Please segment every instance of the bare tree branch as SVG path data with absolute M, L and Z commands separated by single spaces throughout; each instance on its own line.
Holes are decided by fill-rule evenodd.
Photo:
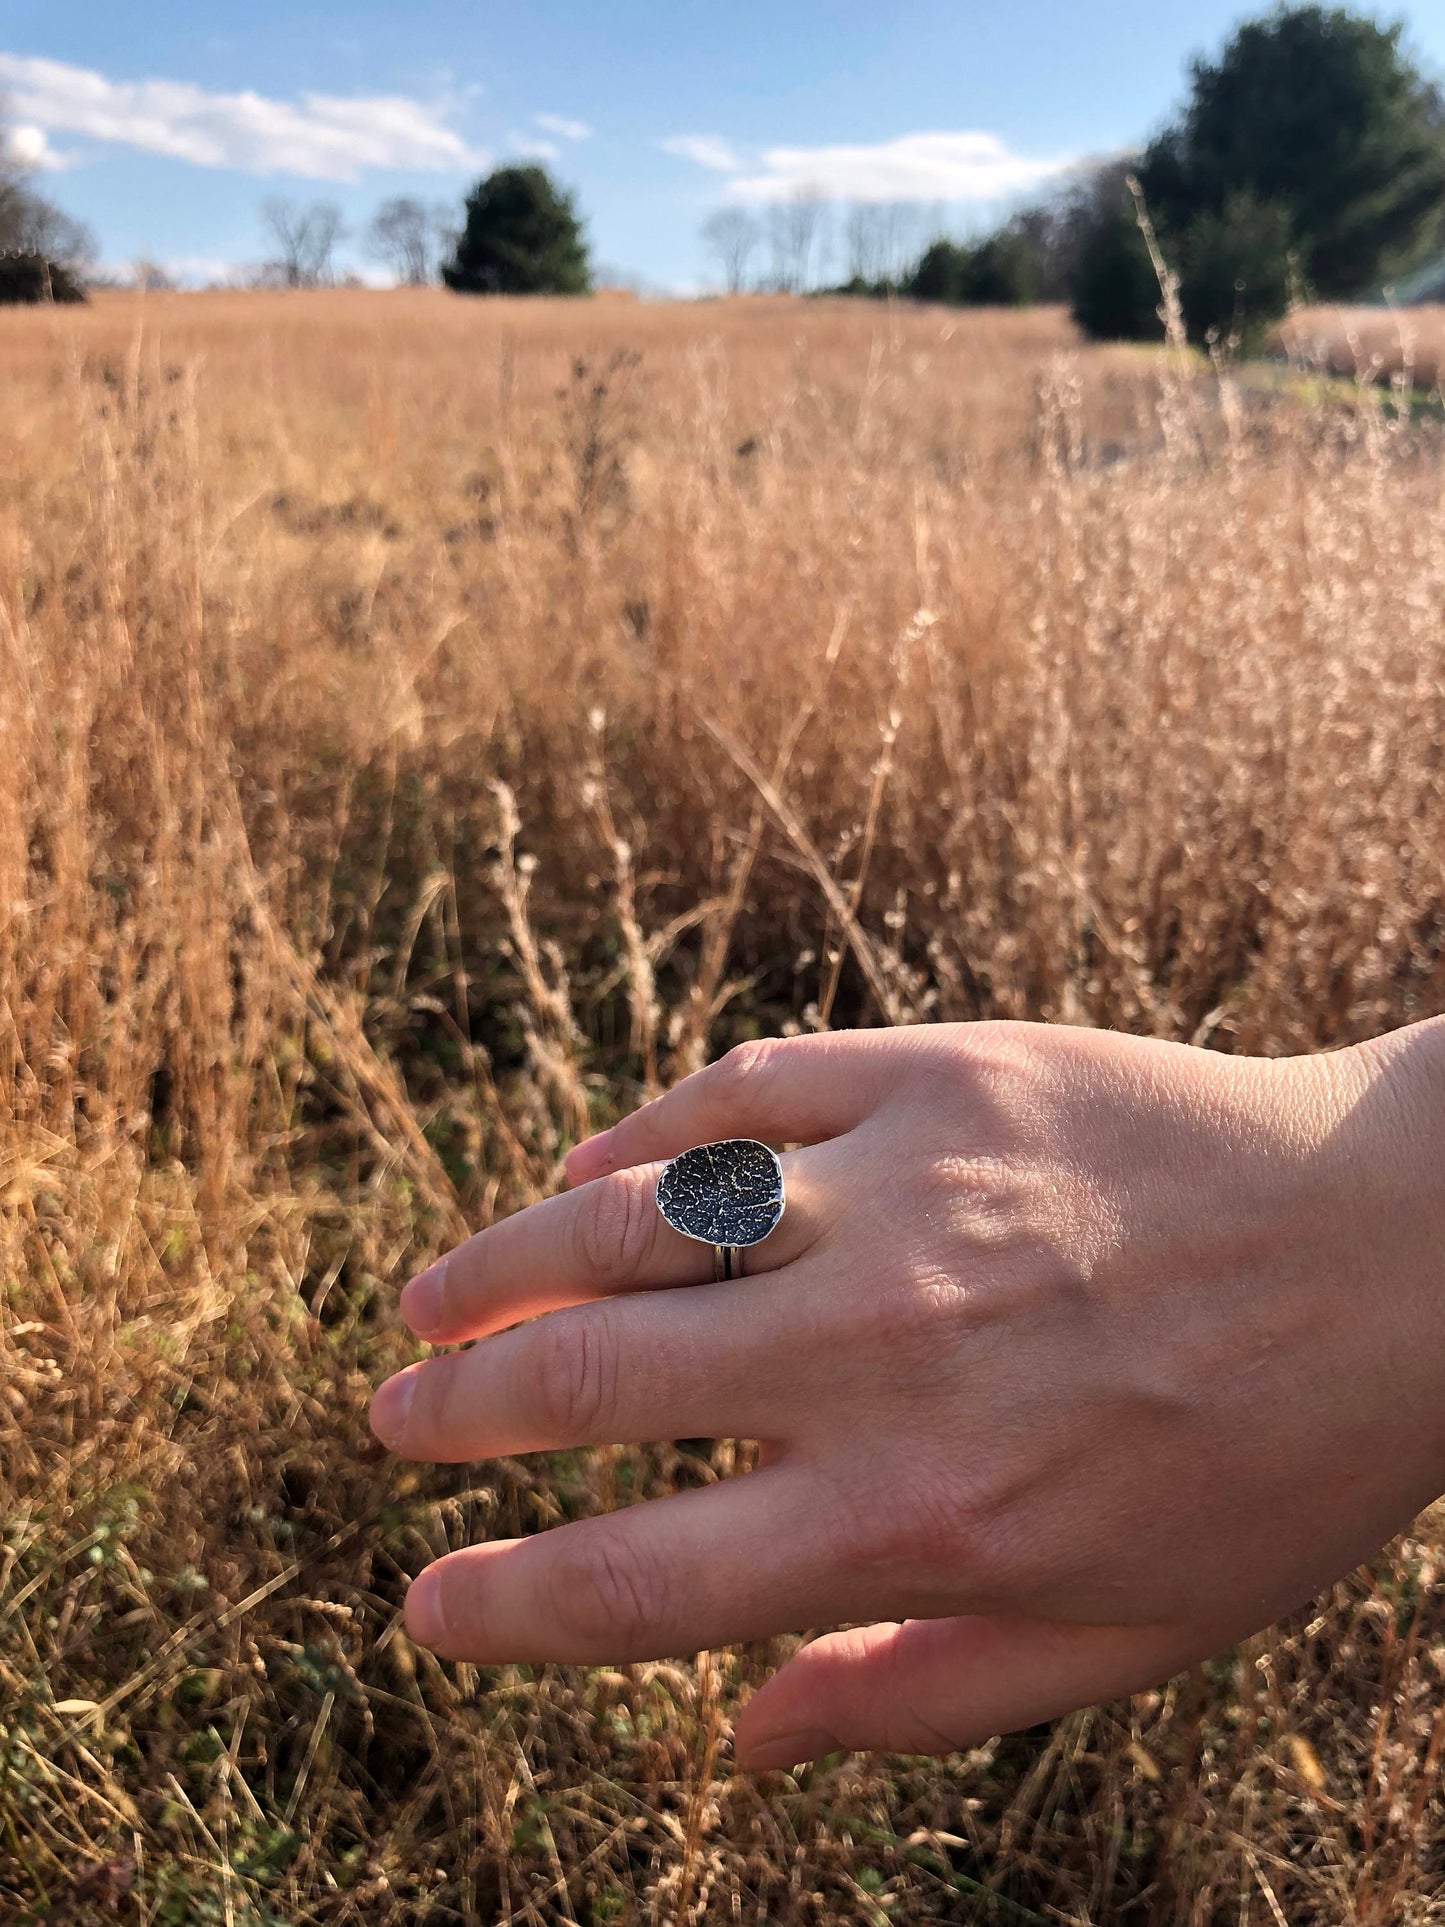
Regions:
M 366 243 L 368 253 L 388 266 L 399 283 L 409 286 L 424 286 L 436 279 L 438 253 L 443 240 L 439 218 L 443 210 L 431 208 L 415 197 L 398 196 L 381 203 L 367 230 Z
M 701 230 L 704 245 L 721 265 L 728 294 L 740 293 L 746 283 L 748 263 L 761 238 L 758 221 L 746 210 L 739 207 L 721 207 L 708 216 Z
M 334 279 L 334 249 L 345 232 L 340 208 L 330 202 L 315 202 L 303 207 L 283 197 L 272 197 L 262 205 L 262 219 L 279 249 L 278 259 L 270 265 L 277 279 L 288 288 L 305 288 L 331 284 Z

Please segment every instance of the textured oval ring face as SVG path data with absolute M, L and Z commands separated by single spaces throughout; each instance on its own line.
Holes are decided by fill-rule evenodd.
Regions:
M 742 1247 L 759 1243 L 778 1223 L 784 1207 L 783 1175 L 779 1159 L 769 1147 L 754 1140 L 734 1139 L 699 1146 L 682 1153 L 663 1168 L 657 1186 L 657 1205 L 668 1224 L 685 1236 L 712 1245 Z

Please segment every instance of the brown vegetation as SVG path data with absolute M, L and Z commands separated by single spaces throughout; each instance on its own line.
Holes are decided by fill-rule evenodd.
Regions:
M 1300 310 L 1281 326 L 1277 338 L 1280 349 L 1304 367 L 1370 384 L 1395 385 L 1424 392 L 1438 391 L 1445 376 L 1445 306 L 1431 305 L 1399 309 L 1380 307 L 1324 307 Z
M 1297 1052 L 1361 1037 L 1445 1006 L 1443 453 L 1436 429 L 1249 392 L 1147 352 L 1076 351 L 1061 320 L 778 301 L 686 306 L 464 303 L 429 294 L 103 298 L 89 311 L 0 315 L 0 1382 L 0 1916 L 176 1922 L 733 1921 L 1416 1922 L 1441 1918 L 1444 1625 L 1430 1524 L 1291 1622 L 1160 1690 L 944 1761 L 850 1758 L 759 1781 L 729 1773 L 729 1711 L 788 1644 L 608 1671 L 445 1667 L 407 1645 L 398 1610 L 408 1573 L 464 1540 L 534 1528 L 746 1467 L 747 1447 L 714 1441 L 440 1470 L 397 1467 L 368 1443 L 367 1388 L 404 1355 L 394 1295 L 414 1261 L 548 1189 L 574 1136 L 741 1037 L 798 1025 L 1026 1016 L 1117 1026 L 1242 1051 Z

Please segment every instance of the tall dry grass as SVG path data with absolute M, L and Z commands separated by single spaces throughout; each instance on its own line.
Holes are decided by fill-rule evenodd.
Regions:
M 1299 310 L 1278 330 L 1277 347 L 1297 362 L 1332 376 L 1405 390 L 1437 401 L 1445 374 L 1445 305 L 1425 305 L 1410 308 L 1329 306 Z
M 788 1645 L 609 1670 L 444 1667 L 407 1645 L 398 1611 L 407 1576 L 444 1549 L 727 1476 L 748 1448 L 711 1440 L 451 1469 L 400 1469 L 367 1442 L 367 1388 L 403 1355 L 393 1297 L 410 1264 L 549 1188 L 575 1135 L 747 1034 L 813 1025 L 1020 1016 L 1117 1026 L 1242 1051 L 1302 1051 L 1357 1038 L 1444 1007 L 1445 470 L 1437 432 L 1249 390 L 1149 354 L 1076 350 L 1056 315 L 988 319 L 815 303 L 516 305 L 354 294 L 106 299 L 88 313 L 0 315 L 0 1526 L 0 1916 L 256 1923 L 995 1921 L 1387 1923 L 1441 1919 L 1444 1624 L 1431 1523 L 1293 1621 L 1165 1688 L 943 1761 L 849 1758 L 758 1782 L 729 1772 L 729 1711 Z

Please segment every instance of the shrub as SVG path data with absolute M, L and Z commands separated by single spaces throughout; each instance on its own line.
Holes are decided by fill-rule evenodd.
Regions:
M 902 289 L 897 283 L 887 279 L 870 280 L 861 275 L 854 274 L 847 281 L 817 290 L 822 295 L 843 296 L 859 299 L 884 300 L 905 292 L 911 292 L 911 286 Z
M 1004 228 L 989 236 L 966 256 L 958 297 L 965 305 L 1014 307 L 1031 305 L 1035 298 L 1037 284 L 1031 247 L 1025 236 L 1014 228 Z
M 924 252 L 906 284 L 906 291 L 918 301 L 954 304 L 962 300 L 961 290 L 970 259 L 968 250 L 950 240 L 940 239 L 933 242 Z
M 1071 310 L 1076 323 L 1090 338 L 1112 340 L 1162 340 L 1164 332 L 1160 311 L 1161 290 L 1131 199 L 1111 198 L 1099 207 L 1082 237 L 1075 274 Z
M 13 253 L 0 256 L 0 304 L 9 305 L 82 302 L 87 298 L 82 284 L 71 270 L 39 253 Z
M 992 234 L 972 249 L 944 238 L 933 242 L 925 251 L 906 284 L 906 292 L 917 300 L 967 306 L 1026 306 L 1035 299 L 1036 283 L 1031 247 L 1024 234 L 1007 227 Z
M 1232 339 L 1248 347 L 1256 344 L 1268 325 L 1281 317 L 1289 307 L 1290 227 L 1287 212 L 1278 205 L 1244 193 L 1229 195 L 1222 213 L 1205 213 L 1193 220 L 1177 248 L 1182 307 L 1191 340 Z

